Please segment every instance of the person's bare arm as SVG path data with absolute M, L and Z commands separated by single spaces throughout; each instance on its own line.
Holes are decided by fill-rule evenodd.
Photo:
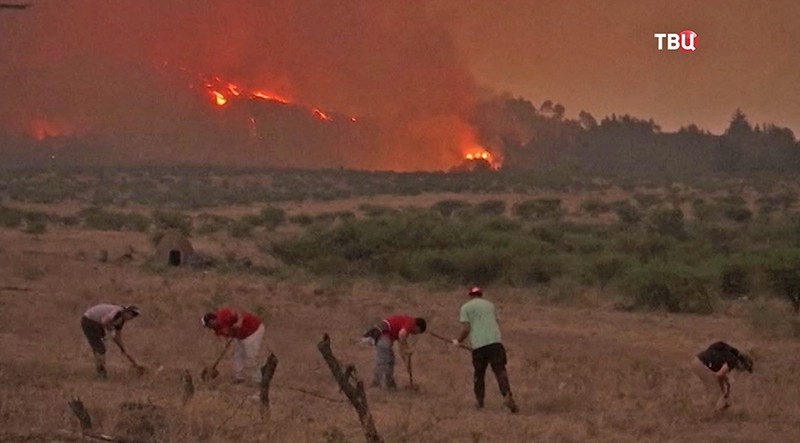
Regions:
M 400 354 L 405 361 L 410 353 L 409 345 L 408 341 L 409 333 L 406 329 L 401 329 L 398 335 L 398 339 Z
M 125 349 L 124 348 L 121 335 L 122 331 L 121 329 L 113 329 L 112 335 L 112 339 L 121 349 Z
M 111 330 L 113 326 L 113 321 L 117 314 L 119 314 L 119 311 L 115 311 L 108 314 L 101 319 L 101 325 L 107 330 Z
M 727 399 L 730 392 L 730 383 L 728 378 L 728 374 L 731 370 L 727 363 L 724 363 L 722 367 L 717 371 L 714 374 L 717 378 L 720 388 Z
M 464 341 L 468 336 L 471 330 L 471 326 L 470 323 L 466 322 L 462 322 L 462 328 L 460 333 L 457 339 L 454 340 L 454 344 L 458 344 Z

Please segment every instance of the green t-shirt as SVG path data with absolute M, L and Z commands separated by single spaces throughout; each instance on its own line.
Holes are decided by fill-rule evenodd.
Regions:
M 496 316 L 496 311 L 494 305 L 490 302 L 482 298 L 477 297 L 462 305 L 460 312 L 460 322 L 465 322 L 470 324 L 470 329 L 469 338 L 473 349 L 477 349 L 492 344 L 501 342 L 501 335 Z

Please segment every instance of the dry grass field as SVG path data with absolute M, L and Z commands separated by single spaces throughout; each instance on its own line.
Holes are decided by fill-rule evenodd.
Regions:
M 325 332 L 330 333 L 334 354 L 343 362 L 355 364 L 362 380 L 368 381 L 372 370 L 372 350 L 358 343 L 361 331 L 376 318 L 397 312 L 428 317 L 430 331 L 449 336 L 458 332 L 457 309 L 466 299 L 463 289 L 442 290 L 431 286 L 356 280 L 341 282 L 295 274 L 270 276 L 185 269 L 153 271 L 142 264 L 154 253 L 145 233 L 92 231 L 71 227 L 49 226 L 46 232 L 34 236 L 15 229 L 0 229 L 0 441 L 33 442 L 79 441 L 80 428 L 66 403 L 75 396 L 82 398 L 98 431 L 121 436 L 125 432 L 119 406 L 125 402 L 150 403 L 161 409 L 165 419 L 155 431 L 159 442 L 363 442 L 355 411 L 347 404 L 315 346 Z M 386 442 L 800 442 L 800 403 L 796 384 L 800 343 L 793 338 L 755 334 L 743 318 L 746 302 L 730 302 L 723 310 L 709 316 L 616 311 L 608 299 L 588 290 L 566 303 L 548 302 L 533 289 L 486 288 L 486 296 L 499 307 L 512 387 L 522 411 L 514 416 L 503 410 L 492 374 L 487 374 L 487 408 L 477 411 L 472 404 L 470 355 L 425 335 L 414 337 L 414 376 L 421 389 L 391 392 L 369 389 L 368 397 L 378 430 Z M 231 384 L 229 357 L 220 366 L 222 375 L 210 384 L 197 380 L 201 369 L 212 361 L 224 344 L 200 326 L 199 317 L 219 304 L 238 307 L 265 315 L 267 347 L 280 359 L 271 392 L 271 414 L 260 416 L 257 387 Z M 131 353 L 150 369 L 144 377 L 136 377 L 118 351 L 109 347 L 109 381 L 95 381 L 90 352 L 78 323 L 87 306 L 100 302 L 140 305 L 143 314 L 125 327 L 124 338 Z M 704 402 L 702 384 L 686 369 L 692 355 L 720 338 L 754 355 L 755 374 L 733 374 L 733 408 L 714 414 Z M 257 254 L 251 241 L 209 236 L 194 240 L 196 249 L 217 252 L 234 249 L 241 255 Z M 130 245 L 137 251 L 131 263 L 100 263 L 92 258 L 96 250 L 125 251 Z M 195 376 L 196 394 L 190 403 L 182 405 L 180 376 L 185 369 Z M 368 200 L 352 200 L 311 208 L 286 206 L 304 211 L 343 210 Z M 400 365 L 396 371 L 400 386 L 407 386 L 407 376 Z M 241 208 L 216 208 L 223 214 L 245 213 Z M 428 197 L 427 206 L 448 196 Z M 410 196 L 398 204 L 414 203 Z

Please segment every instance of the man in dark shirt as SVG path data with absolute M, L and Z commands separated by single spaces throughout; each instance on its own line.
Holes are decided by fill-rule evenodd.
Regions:
M 728 378 L 728 373 L 735 369 L 752 373 L 754 360 L 737 349 L 724 342 L 715 342 L 693 359 L 693 370 L 703 382 L 712 398 L 716 399 L 714 403 L 716 410 L 727 409 L 730 405 L 730 382 Z M 714 394 L 717 385 L 723 394 L 718 399 Z

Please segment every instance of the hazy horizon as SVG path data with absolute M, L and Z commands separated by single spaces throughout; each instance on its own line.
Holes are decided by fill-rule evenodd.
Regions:
M 36 139 L 62 135 L 82 137 L 114 161 L 197 159 L 202 162 L 291 166 L 333 165 L 396 170 L 445 170 L 471 154 L 486 151 L 501 155 L 503 148 L 473 122 L 480 101 L 507 94 L 529 100 L 538 106 L 547 99 L 565 106 L 568 119 L 585 110 L 599 119 L 614 114 L 653 120 L 667 132 L 691 123 L 719 135 L 727 126 L 734 109 L 741 108 L 752 122 L 799 128 L 800 64 L 793 45 L 800 39 L 800 13 L 788 0 L 720 2 L 603 2 L 603 6 L 589 0 L 492 2 L 432 0 L 412 9 L 405 1 L 373 2 L 355 0 L 344 3 L 242 0 L 235 5 L 215 0 L 184 0 L 147 4 L 85 0 L 73 2 L 32 1 L 29 10 L 0 10 L 0 84 L 5 92 L 0 104 L 0 135 L 22 133 Z M 658 51 L 653 33 L 678 32 L 688 28 L 698 33 L 697 52 Z M 223 85 L 229 81 L 248 94 L 259 92 L 288 98 L 298 109 L 283 113 L 241 100 Z M 317 108 L 336 117 L 326 127 L 315 122 Z M 213 92 L 228 94 L 215 108 Z

